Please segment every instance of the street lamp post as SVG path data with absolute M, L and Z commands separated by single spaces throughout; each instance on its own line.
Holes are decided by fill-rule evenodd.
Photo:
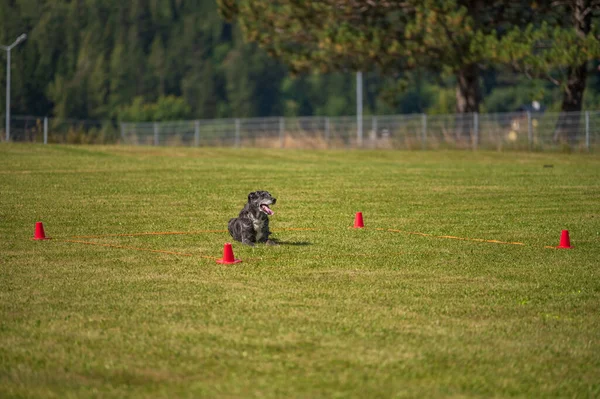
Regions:
M 20 43 L 26 39 L 27 35 L 22 33 L 12 44 L 8 46 L 0 45 L 1 48 L 7 51 L 7 55 L 6 88 L 6 111 L 5 115 L 6 131 L 6 141 L 8 142 L 10 138 L 10 60 L 10 56 L 12 48 L 16 46 Z

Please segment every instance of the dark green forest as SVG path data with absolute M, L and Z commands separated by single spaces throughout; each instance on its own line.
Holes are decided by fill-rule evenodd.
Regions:
M 254 40 L 242 18 L 244 10 L 234 7 L 234 14 L 225 20 L 215 0 L 5 0 L 0 3 L 0 44 L 8 46 L 22 33 L 27 33 L 27 39 L 11 50 L 11 115 L 29 115 L 92 120 L 106 119 L 144 121 L 178 119 L 270 116 L 325 115 L 334 116 L 355 114 L 355 70 L 352 64 L 323 68 L 315 61 L 315 67 L 298 70 L 282 54 L 274 54 L 262 40 Z M 431 61 L 432 52 L 424 62 L 400 63 L 391 71 L 366 58 L 359 64 L 364 73 L 364 109 L 367 114 L 429 113 L 436 114 L 456 112 L 457 75 Z M 548 110 L 561 110 L 564 84 L 548 75 L 531 73 L 508 62 L 479 62 L 476 77 L 480 90 L 479 112 L 511 112 L 538 100 Z M 600 80 L 597 61 L 585 61 L 586 75 L 583 109 L 600 109 Z M 0 53 L 0 84 L 3 90 L 6 83 L 6 51 Z M 558 25 L 557 13 L 568 12 L 568 6 L 541 16 Z M 593 29 L 598 18 L 596 2 L 589 2 Z M 1 113 L 5 106 L 5 96 L 0 94 Z M 239 3 L 261 4 L 266 7 L 272 2 L 245 2 Z M 347 46 L 345 56 L 354 48 Z M 332 56 L 338 47 L 331 47 Z

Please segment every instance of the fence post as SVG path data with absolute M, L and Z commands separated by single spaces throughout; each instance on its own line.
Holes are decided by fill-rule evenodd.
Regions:
M 529 111 L 527 111 L 527 115 L 528 133 L 528 144 L 529 150 L 530 152 L 533 148 L 533 134 L 532 121 L 531 112 Z
M 589 111 L 585 111 L 585 135 L 586 149 L 589 153 L 590 149 L 590 135 L 589 116 Z
M 284 148 L 284 135 L 285 123 L 285 119 L 282 117 L 280 117 L 279 120 L 279 134 L 280 148 Z
M 330 138 L 330 121 L 329 117 L 326 117 L 325 120 L 325 139 L 328 146 L 329 146 Z
M 235 132 L 234 147 L 236 147 L 236 148 L 240 146 L 240 121 L 237 117 L 235 120 Z
M 362 147 L 363 137 L 363 105 L 362 100 L 363 102 L 362 81 L 362 72 L 357 72 L 356 77 L 356 85 L 357 107 L 357 145 L 359 148 Z
M 373 146 L 374 146 L 375 143 L 377 138 L 377 134 L 378 124 L 377 117 L 378 116 L 374 115 L 372 117 L 372 122 L 370 138 L 370 145 Z
M 427 142 L 426 144 L 427 138 L 427 116 L 424 112 L 422 115 L 422 148 L 424 151 L 427 147 Z
M 200 143 L 200 122 L 199 120 L 195 120 L 194 127 L 194 132 L 195 146 L 198 147 Z
M 159 127 L 157 122 L 154 122 L 153 126 L 154 130 L 154 145 L 157 146 L 159 145 Z
M 477 150 L 479 141 L 479 115 L 476 111 L 473 114 L 473 127 L 474 131 L 473 144 L 473 150 Z
M 48 138 L 48 117 L 44 117 L 43 124 L 43 140 L 44 144 L 47 144 Z

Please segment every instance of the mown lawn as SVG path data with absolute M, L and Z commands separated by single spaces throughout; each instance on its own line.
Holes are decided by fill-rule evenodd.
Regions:
M 0 154 L 0 397 L 224 397 L 228 398 L 443 397 L 600 397 L 600 157 L 593 154 L 560 154 L 469 152 L 320 151 L 154 148 L 2 144 Z M 234 254 L 244 262 L 233 265 L 216 264 L 229 237 L 225 225 L 242 207 L 249 191 L 268 190 L 278 199 L 270 225 L 281 245 L 248 247 L 233 242 Z M 562 229 L 569 229 L 573 250 L 555 249 Z M 32 241 L 35 221 L 42 221 L 50 241 Z M 351 229 L 356 211 L 363 212 L 366 229 Z

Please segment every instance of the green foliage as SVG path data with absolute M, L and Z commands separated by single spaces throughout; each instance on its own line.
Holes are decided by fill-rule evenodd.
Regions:
M 433 97 L 432 102 L 432 106 L 428 109 L 428 113 L 433 114 L 449 114 L 453 113 L 456 106 L 456 100 L 455 89 L 441 87 L 436 89 L 432 94 Z
M 386 74 L 398 74 L 410 69 L 419 69 L 449 76 L 456 76 L 457 94 L 462 100 L 456 102 L 456 111 L 461 112 L 476 112 L 479 106 L 478 65 L 487 60 L 485 46 L 488 35 L 494 37 L 501 21 L 509 26 L 520 25 L 522 16 L 505 10 L 528 11 L 528 6 L 512 2 L 474 3 L 469 1 L 443 0 L 367 3 L 357 1 L 341 2 L 334 0 L 318 2 L 301 2 L 286 0 L 258 4 L 250 0 L 220 0 L 219 5 L 223 15 L 238 21 L 247 39 L 258 43 L 271 54 L 283 60 L 295 71 L 368 71 L 379 70 Z
M 499 101 L 485 99 L 497 86 L 487 83 L 480 89 L 482 68 L 494 68 L 493 75 L 516 69 L 533 79 L 550 79 L 560 87 L 567 87 L 573 64 L 600 57 L 598 47 L 598 2 L 580 0 L 586 6 L 582 27 L 572 23 L 573 2 L 506 1 L 478 2 L 464 0 L 388 1 L 377 2 L 326 0 L 320 2 L 287 0 L 260 2 L 245 0 L 203 0 L 188 1 L 160 0 L 51 0 L 13 0 L 0 3 L 0 44 L 8 44 L 25 31 L 29 38 L 12 51 L 11 105 L 13 113 L 79 119 L 115 119 L 139 97 L 152 104 L 162 97 L 182 97 L 190 108 L 189 118 L 213 118 L 288 115 L 350 115 L 355 113 L 354 73 L 360 69 L 365 75 L 365 113 L 376 113 L 473 111 L 481 100 L 485 104 Z M 599 107 L 597 95 L 584 96 L 585 107 Z M 455 86 L 454 95 L 469 101 L 452 100 L 450 86 Z M 0 87 L 5 86 L 5 73 L 0 73 Z M 5 96 L 0 96 L 0 109 L 4 109 Z M 597 92 L 597 81 L 589 84 Z M 232 20 L 224 21 L 218 12 Z
M 308 74 L 295 77 L 287 77 L 283 82 L 281 91 L 285 101 L 285 116 L 319 115 L 328 116 L 351 115 L 356 112 L 356 99 L 355 74 L 330 73 L 332 74 Z M 327 92 L 327 96 L 322 94 Z
M 146 103 L 143 97 L 137 96 L 131 104 L 121 107 L 118 113 L 119 120 L 123 121 L 132 122 L 164 121 L 189 119 L 191 115 L 191 109 L 182 97 L 168 96 L 162 96 L 158 98 L 157 102 L 153 103 Z
M 537 101 L 541 104 L 547 106 L 555 102 L 556 93 L 556 89 L 546 81 L 542 80 L 533 80 L 523 77 L 518 79 L 512 80 L 508 83 L 500 80 L 497 87 L 486 97 L 482 108 L 482 112 L 496 113 L 509 112 L 513 112 L 525 105 L 530 105 L 533 101 Z
M 244 44 L 236 28 L 218 17 L 215 3 L 211 0 L 188 2 L 164 0 L 136 0 L 128 2 L 114 0 L 54 1 L 16 0 L 0 4 L 0 14 L 7 23 L 0 26 L 0 44 L 7 42 L 24 31 L 28 33 L 28 40 L 12 52 L 12 102 L 15 114 L 36 114 L 83 119 L 117 118 L 124 108 L 132 106 L 136 97 L 142 97 L 150 103 L 172 96 L 184 98 L 190 108 L 190 112 L 170 111 L 166 113 L 206 118 L 267 115 L 281 112 L 278 96 L 280 82 L 285 73 L 285 68 L 251 45 Z M 0 74 L 0 82 L 4 82 L 4 74 Z
M 580 0 L 587 7 L 581 11 L 579 5 L 548 7 L 529 1 L 511 1 L 477 2 L 458 0 L 437 0 L 393 2 L 370 2 L 329 0 L 318 2 L 300 2 L 291 0 L 257 3 L 250 0 L 218 0 L 221 13 L 226 17 L 239 22 L 247 39 L 258 43 L 271 54 L 283 60 L 295 71 L 381 70 L 385 73 L 402 73 L 408 69 L 418 69 L 444 76 L 455 76 L 456 89 L 456 112 L 478 112 L 481 99 L 479 84 L 480 65 L 522 61 L 549 74 L 561 66 L 573 67 L 599 56 L 600 42 L 596 36 L 579 26 L 581 19 L 589 25 L 592 13 L 600 8 L 597 3 Z M 570 12 L 575 22 L 569 26 L 548 27 L 547 19 L 556 24 L 565 22 L 560 12 Z M 543 39 L 551 44 L 547 50 L 540 52 L 531 51 Z M 586 81 L 573 84 L 581 92 Z
M 557 73 L 564 73 L 568 67 L 582 64 L 600 57 L 600 42 L 594 33 L 590 32 L 582 36 L 572 29 L 566 29 L 559 27 L 550 27 L 546 22 L 538 27 L 530 25 L 524 30 L 514 29 L 500 39 L 493 36 L 488 37 L 485 43 L 485 48 L 489 53 L 489 57 L 492 62 L 510 65 L 531 75 L 550 77 Z M 565 80 L 565 76 L 556 76 L 561 81 Z

